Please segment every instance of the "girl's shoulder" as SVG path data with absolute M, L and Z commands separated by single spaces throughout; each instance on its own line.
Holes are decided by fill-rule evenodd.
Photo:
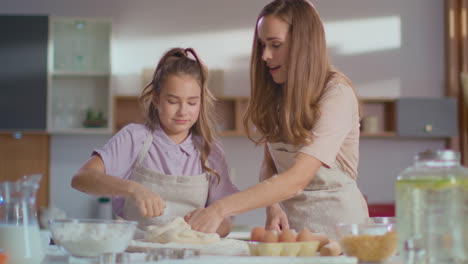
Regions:
M 127 144 L 132 144 L 136 142 L 140 142 L 144 140 L 151 131 L 148 127 L 142 124 L 133 124 L 133 123 L 125 126 L 114 135 L 111 140 L 116 141 L 122 142 L 123 141 L 127 142 Z
M 225 153 L 222 144 L 219 140 L 214 140 L 211 145 L 211 148 L 210 153 L 208 158 L 210 161 L 224 159 Z M 194 136 L 193 139 L 194 144 L 196 144 L 201 149 L 204 143 L 203 139 L 199 136 Z

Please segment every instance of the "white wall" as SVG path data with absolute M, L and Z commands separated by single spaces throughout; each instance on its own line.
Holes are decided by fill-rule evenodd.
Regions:
M 20 0 L 10 1 L 0 0 L 1 13 L 49 14 L 59 16 L 110 16 L 113 21 L 112 54 L 112 89 L 117 94 L 135 94 L 141 90 L 141 73 L 143 68 L 154 67 L 163 52 L 173 46 L 194 47 L 210 68 L 219 68 L 225 70 L 225 93 L 229 95 L 248 95 L 248 65 L 253 29 L 257 14 L 263 5 L 270 1 L 262 0 L 198 0 L 194 1 L 170 0 L 98 0 L 67 1 L 59 0 Z M 356 0 L 350 1 L 329 0 L 325 1 L 314 1 L 325 22 L 331 57 L 336 66 L 351 77 L 359 93 L 364 96 L 414 96 L 439 97 L 443 95 L 444 73 L 443 1 L 437 0 Z M 370 202 L 393 202 L 394 179 L 400 171 L 411 164 L 413 153 L 428 148 L 444 148 L 444 143 L 440 140 L 362 139 L 360 149 L 359 185 Z M 79 216 L 90 212 L 90 198 L 71 190 L 69 186 L 71 175 L 88 156 L 92 148 L 102 145 L 108 138 L 100 136 L 60 137 L 53 136 L 52 141 L 51 176 L 52 180 L 52 203 L 65 208 L 70 215 Z M 262 151 L 244 138 L 232 137 L 223 139 L 229 162 L 235 173 L 235 182 L 242 190 L 257 181 Z M 263 224 L 263 209 L 236 218 L 236 224 Z

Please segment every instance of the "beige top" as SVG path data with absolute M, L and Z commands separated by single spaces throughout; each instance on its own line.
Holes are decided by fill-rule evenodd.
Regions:
M 307 228 L 315 232 L 325 233 L 332 238 L 336 238 L 335 227 L 337 223 L 364 223 L 368 215 L 368 209 L 364 199 L 356 184 L 358 157 L 359 129 L 358 104 L 352 89 L 344 84 L 329 84 L 320 104 L 322 114 L 317 124 L 312 131 L 314 141 L 308 145 L 292 145 L 281 142 L 273 143 L 268 143 L 268 148 L 279 174 L 288 169 L 294 164 L 297 153 L 302 152 L 315 157 L 323 162 L 324 166 L 320 167 L 307 187 L 299 194 L 282 202 L 291 227 L 297 231 Z
M 344 84 L 332 82 L 327 87 L 324 94 L 319 103 L 320 107 L 321 115 L 311 132 L 313 136 L 313 142 L 300 148 L 299 151 L 310 155 L 320 160 L 327 168 L 331 167 L 335 160 L 336 160 L 344 172 L 354 179 L 357 179 L 357 171 L 359 156 L 359 139 L 360 133 L 359 112 L 358 101 L 352 88 Z

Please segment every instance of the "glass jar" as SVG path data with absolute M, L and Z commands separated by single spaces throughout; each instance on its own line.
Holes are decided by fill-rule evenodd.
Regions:
M 26 176 L 15 182 L 0 182 L 0 248 L 3 248 L 8 255 L 9 263 L 20 264 L 40 264 L 44 256 L 40 240 L 39 226 L 37 221 L 36 206 L 36 195 L 41 177 L 41 175 L 34 175 L 30 176 Z
M 426 253 L 426 263 L 454 263 L 463 258 L 462 239 L 463 221 L 459 221 L 463 214 L 461 207 L 463 193 L 461 189 L 460 179 L 468 175 L 468 170 L 460 165 L 459 153 L 450 150 L 420 152 L 416 154 L 414 164 L 405 170 L 398 176 L 396 184 L 396 207 L 397 227 L 400 252 L 403 252 L 405 240 L 421 241 L 421 247 Z

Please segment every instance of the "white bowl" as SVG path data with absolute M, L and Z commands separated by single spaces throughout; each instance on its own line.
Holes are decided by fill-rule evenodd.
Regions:
M 41 229 L 40 232 L 40 238 L 42 249 L 45 251 L 43 252 L 47 252 L 47 250 L 51 240 L 51 234 L 49 230 L 45 229 Z
M 381 224 L 396 224 L 396 217 L 372 217 L 368 218 L 368 223 Z
M 137 222 L 121 220 L 105 220 L 83 219 L 57 219 L 49 221 L 49 226 L 54 242 L 67 253 L 75 257 L 96 257 L 103 253 L 115 253 L 124 252 L 132 239 L 136 229 Z
M 390 223 L 386 224 L 377 224 L 337 224 L 337 232 L 338 238 L 345 255 L 356 257 L 362 262 L 375 262 L 384 261 L 395 254 L 397 246 L 397 235 L 394 225 Z

